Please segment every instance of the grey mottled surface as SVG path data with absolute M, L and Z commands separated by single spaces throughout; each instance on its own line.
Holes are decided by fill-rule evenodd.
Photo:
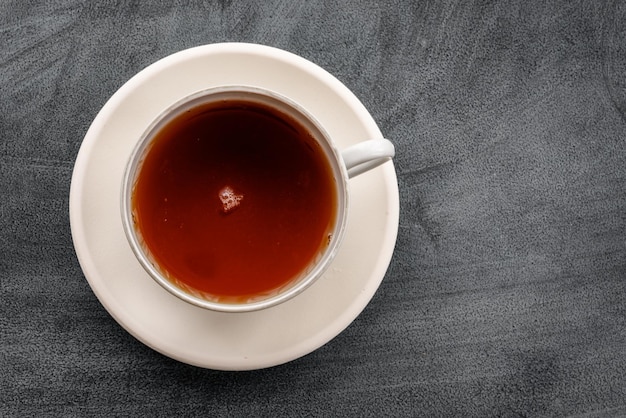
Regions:
M 541 2 L 375 1 L 161 2 L 54 1 L 2 1 L 0 12 L 0 416 L 136 415 L 323 416 L 626 416 L 626 2 Z M 356 93 L 397 148 L 396 164 L 400 190 L 401 218 L 396 253 L 380 290 L 361 316 L 342 334 L 314 353 L 285 365 L 261 371 L 229 373 L 194 368 L 159 355 L 130 336 L 105 312 L 88 286 L 75 257 L 69 230 L 68 201 L 71 171 L 80 143 L 92 119 L 111 94 L 138 70 L 169 54 L 191 46 L 228 40 L 262 43 L 295 52 L 327 69 Z

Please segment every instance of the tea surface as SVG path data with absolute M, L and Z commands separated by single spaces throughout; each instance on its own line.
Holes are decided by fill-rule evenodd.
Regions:
M 146 244 L 162 268 L 183 287 L 190 287 L 213 296 L 219 300 L 241 300 L 271 292 L 289 282 L 311 263 L 327 244 L 329 234 L 335 221 L 336 191 L 332 171 L 321 148 L 300 124 L 270 108 L 248 102 L 230 101 L 199 106 L 173 120 L 158 133 L 140 169 L 132 199 L 135 222 Z

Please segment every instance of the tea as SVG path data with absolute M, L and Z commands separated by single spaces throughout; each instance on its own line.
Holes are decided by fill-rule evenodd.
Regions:
M 157 133 L 139 169 L 132 196 L 133 219 L 143 241 L 162 271 L 181 287 L 204 294 L 220 301 L 241 301 L 271 293 L 291 282 L 318 257 L 327 244 L 336 218 L 337 192 L 332 170 L 323 150 L 312 135 L 295 119 L 266 105 L 244 100 L 227 100 L 200 105 L 176 117 Z

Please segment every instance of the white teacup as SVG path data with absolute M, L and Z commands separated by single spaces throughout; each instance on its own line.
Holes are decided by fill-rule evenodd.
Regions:
M 249 86 L 223 86 L 195 93 L 174 104 L 163 112 L 146 130 L 130 156 L 123 180 L 122 193 L 122 218 L 125 232 L 131 247 L 140 263 L 155 281 L 180 299 L 206 309 L 228 312 L 244 312 L 267 308 L 289 300 L 304 290 L 318 279 L 331 264 L 340 246 L 346 227 L 349 197 L 348 184 L 349 179 L 376 167 L 394 157 L 394 145 L 386 139 L 370 139 L 339 151 L 322 125 L 304 108 L 288 98 L 271 91 Z M 294 274 L 282 280 L 278 286 L 251 290 L 242 289 L 240 295 L 230 288 L 228 295 L 209 289 L 212 282 L 228 283 L 237 288 L 236 277 L 222 277 L 214 271 L 225 271 L 219 264 L 227 258 L 233 267 L 252 265 L 256 262 L 246 258 L 247 251 L 230 250 L 227 256 L 213 256 L 210 249 L 219 250 L 219 244 L 210 243 L 221 238 L 209 230 L 179 219 L 181 231 L 185 227 L 193 229 L 188 236 L 202 237 L 201 245 L 192 246 L 190 250 L 180 250 L 183 246 L 165 236 L 179 233 L 165 224 L 170 221 L 165 214 L 156 221 L 148 221 L 149 216 L 142 213 L 154 213 L 155 206 L 167 214 L 168 197 L 164 194 L 152 198 L 150 190 L 167 189 L 167 177 L 158 177 L 162 183 L 159 187 L 146 187 L 140 177 L 158 163 L 155 155 L 173 125 L 183 125 L 182 119 L 192 115 L 194 121 L 202 117 L 224 119 L 221 115 L 230 112 L 237 103 L 237 111 L 265 114 L 266 109 L 279 120 L 278 125 L 284 124 L 289 132 L 296 131 L 305 136 L 309 148 L 320 154 L 328 169 L 333 196 L 329 201 L 332 206 L 326 230 L 310 236 L 320 244 L 311 244 L 316 249 Z M 188 185 L 171 186 L 179 201 L 186 199 L 190 207 L 196 205 L 195 200 L 201 197 L 210 203 L 205 212 L 212 222 L 230 223 L 234 230 L 245 231 L 244 227 L 236 226 L 239 218 L 242 225 L 264 210 L 254 207 L 254 199 L 237 185 L 231 185 L 225 173 L 225 178 L 214 180 L 223 187 L 216 188 L 211 182 L 209 197 L 204 196 L 204 190 L 194 189 L 185 194 L 179 191 Z M 321 216 L 301 214 L 293 219 L 298 226 L 292 233 L 298 235 L 305 224 L 317 222 Z M 173 269 L 181 259 L 199 265 L 188 278 Z M 292 257 L 286 254 L 294 249 L 286 248 L 284 254 L 276 250 L 266 265 L 280 266 Z M 208 167 L 217 163 L 207 157 L 207 178 L 215 179 L 229 170 Z M 228 160 L 237 162 L 237 146 L 224 139 L 224 146 L 229 149 Z M 298 195 L 312 180 L 303 174 L 294 189 L 294 195 Z M 141 196 L 149 196 L 145 200 L 156 203 L 144 212 L 140 205 Z M 196 162 L 181 164 L 176 167 L 196 166 L 203 158 L 188 152 Z M 244 147 L 241 151 L 242 158 L 254 159 L 254 153 Z M 263 267 L 266 263 L 262 262 L 257 269 L 259 277 L 269 274 Z M 173 148 L 184 140 L 166 139 Z M 264 177 L 272 167 L 270 163 L 264 172 L 252 177 Z M 177 253 L 175 262 L 168 260 L 169 253 Z M 256 133 L 253 128 L 245 128 L 250 135 Z M 207 247 L 206 253 L 195 247 Z M 224 231 L 221 225 L 214 223 L 220 231 Z M 280 218 L 291 218 L 289 212 Z M 203 280 L 208 285 L 195 285 Z M 285 219 L 275 219 L 277 225 Z M 212 156 L 219 147 L 211 149 Z M 236 116 L 225 116 L 237 121 Z M 267 243 L 258 248 L 266 249 Z M 241 119 L 243 124 L 252 124 Z M 192 139 L 187 139 L 190 148 Z M 239 129 L 236 122 L 233 129 Z M 198 216 L 204 217 L 202 210 Z M 184 243 L 185 235 L 180 236 Z M 164 205 L 156 204 L 162 200 Z

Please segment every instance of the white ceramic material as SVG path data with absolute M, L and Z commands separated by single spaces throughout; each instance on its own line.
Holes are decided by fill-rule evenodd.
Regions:
M 118 323 L 139 340 L 163 354 L 183 362 L 202 367 L 225 370 L 247 370 L 274 366 L 306 355 L 334 338 L 354 320 L 369 302 L 382 281 L 392 255 L 398 228 L 399 202 L 396 175 L 391 161 L 349 181 L 350 204 L 344 240 L 333 262 L 324 275 L 304 292 L 284 303 L 261 311 L 242 313 L 215 312 L 191 305 L 170 294 L 150 278 L 135 257 L 125 238 L 119 209 L 123 174 L 129 156 L 147 125 L 170 104 L 196 91 L 226 84 L 255 86 L 275 91 L 306 107 L 319 120 L 341 148 L 382 136 L 373 119 L 355 96 L 342 84 L 323 69 L 300 57 L 275 48 L 250 44 L 227 43 L 203 46 L 186 50 L 165 58 L 141 71 L 116 92 L 97 115 L 85 137 L 75 164 L 70 193 L 70 217 L 73 240 L 81 267 L 96 296 Z
M 304 107 L 275 92 L 257 87 L 245 86 L 221 86 L 200 91 L 186 97 L 170 106 L 153 121 L 139 139 L 129 159 L 123 180 L 121 199 L 121 214 L 125 233 L 132 249 L 139 261 L 152 278 L 166 290 L 183 300 L 203 308 L 224 312 L 247 312 L 268 308 L 287 301 L 302 292 L 322 276 L 332 262 L 341 244 L 344 235 L 347 218 L 349 171 L 353 177 L 375 167 L 394 157 L 394 145 L 385 138 L 372 139 L 355 144 L 343 150 L 343 155 L 325 129 Z M 276 109 L 292 118 L 307 130 L 317 142 L 325 154 L 333 171 L 337 193 L 337 216 L 330 235 L 330 241 L 323 251 L 315 257 L 315 261 L 305 268 L 290 284 L 266 294 L 256 296 L 246 301 L 236 302 L 221 301 L 197 291 L 176 285 L 160 267 L 144 243 L 140 232 L 135 227 L 132 205 L 132 197 L 138 173 L 155 136 L 172 120 L 198 106 L 222 101 L 234 100 L 260 104 Z

